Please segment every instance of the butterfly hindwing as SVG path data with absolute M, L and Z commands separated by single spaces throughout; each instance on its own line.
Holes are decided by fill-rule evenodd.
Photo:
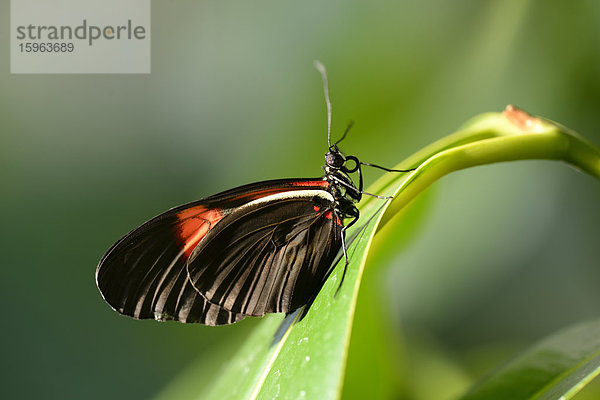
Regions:
M 187 265 L 190 280 L 194 286 L 208 301 L 234 313 L 262 317 L 265 313 L 280 312 L 290 312 L 307 303 L 318 292 L 341 246 L 341 221 L 335 215 L 333 197 L 325 190 L 305 190 L 268 196 L 236 209 L 211 230 L 192 253 Z

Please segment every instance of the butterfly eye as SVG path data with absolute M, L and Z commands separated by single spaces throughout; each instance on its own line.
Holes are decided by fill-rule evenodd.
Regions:
M 325 156 L 327 166 L 328 166 L 339 169 L 340 168 L 344 165 L 345 160 L 344 157 L 338 152 L 330 151 L 326 154 L 326 158 Z

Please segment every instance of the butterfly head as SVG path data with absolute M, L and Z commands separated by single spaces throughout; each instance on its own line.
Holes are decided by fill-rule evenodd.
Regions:
M 325 160 L 326 166 L 335 169 L 341 169 L 344 165 L 346 161 L 346 157 L 339 151 L 337 145 L 332 145 L 329 149 L 325 156 Z

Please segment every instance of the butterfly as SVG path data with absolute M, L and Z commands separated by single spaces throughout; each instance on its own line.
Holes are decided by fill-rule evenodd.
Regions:
M 394 170 L 360 161 L 355 156 L 342 154 L 337 144 L 345 138 L 351 124 L 337 142 L 331 144 L 331 106 L 325 69 L 319 62 L 314 62 L 322 77 L 328 114 L 328 151 L 325 156 L 324 175 L 318 178 L 282 179 L 259 182 L 231 189 L 169 210 L 151 219 L 125 235 L 108 250 L 97 266 L 96 283 L 105 301 L 117 312 L 138 319 L 174 320 L 186 323 L 199 323 L 212 326 L 236 323 L 247 316 L 260 317 L 268 313 L 291 313 L 313 300 L 331 271 L 333 262 L 341 251 L 345 259 L 344 276 L 348 262 L 346 231 L 360 218 L 356 205 L 364 194 L 384 198 L 363 191 L 362 165 L 393 172 L 405 172 L 414 170 Z M 358 185 L 354 184 L 351 175 L 357 173 Z

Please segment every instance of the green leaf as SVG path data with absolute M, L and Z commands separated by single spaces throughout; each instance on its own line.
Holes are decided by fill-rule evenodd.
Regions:
M 336 268 L 320 292 L 304 318 L 297 320 L 288 328 L 276 335 L 281 323 L 281 316 L 270 316 L 250 338 L 228 370 L 223 374 L 208 398 L 212 399 L 233 398 L 305 398 L 334 399 L 339 397 L 345 368 L 346 353 L 350 337 L 352 319 L 363 261 L 377 225 L 375 217 L 369 223 L 357 240 L 353 243 L 350 255 L 352 261 L 348 268 L 344 283 L 336 296 L 342 272 L 341 268 Z M 368 209 L 365 215 L 370 215 Z
M 393 195 L 392 202 L 365 196 L 359 207 L 361 214 L 360 224 L 348 234 L 358 236 L 349 249 L 350 261 L 344 283 L 336 296 L 342 272 L 343 260 L 336 266 L 304 318 L 288 317 L 284 322 L 280 314 L 265 318 L 214 384 L 206 399 L 269 399 L 273 398 L 296 399 L 338 399 L 341 395 L 356 308 L 364 310 L 361 315 L 368 315 L 368 308 L 381 308 L 373 295 L 373 303 L 356 304 L 368 253 L 378 230 L 398 215 L 400 211 L 434 181 L 451 172 L 478 165 L 524 159 L 550 159 L 563 160 L 595 176 L 600 178 L 600 151 L 577 135 L 555 124 L 531 116 L 513 107 L 502 113 L 490 113 L 474 118 L 459 131 L 423 149 L 399 164 L 398 168 L 419 167 L 409 174 L 385 174 L 367 191 L 384 195 Z M 377 382 L 365 383 L 366 389 L 381 396 L 395 397 L 402 393 L 401 368 L 388 368 L 393 351 L 378 357 L 386 349 L 381 346 L 370 346 L 369 340 L 379 340 L 385 336 L 385 319 L 380 316 L 369 320 L 372 336 L 365 329 L 357 337 L 360 343 L 357 348 L 374 350 L 364 359 L 371 364 L 380 362 Z
M 570 399 L 582 388 L 594 378 L 600 374 L 600 320 L 578 325 L 557 333 L 540 342 L 490 375 L 484 378 L 465 395 L 460 400 L 529 399 L 562 399 Z

